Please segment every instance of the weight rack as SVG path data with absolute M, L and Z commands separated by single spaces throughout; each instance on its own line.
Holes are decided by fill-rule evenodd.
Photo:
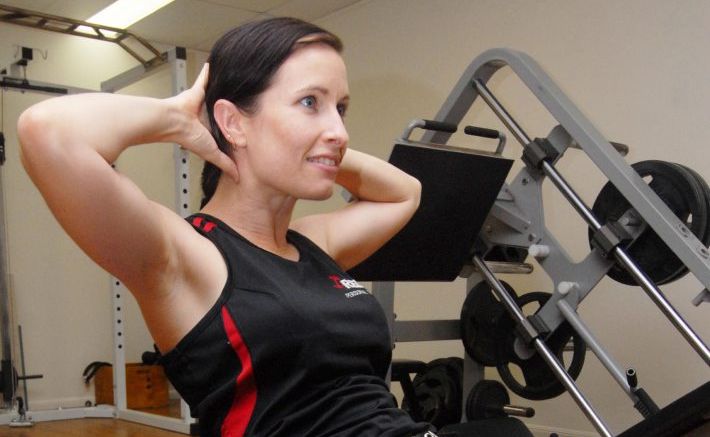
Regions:
M 525 248 L 554 282 L 554 293 L 533 318 L 526 317 L 514 299 L 496 277 L 490 264 L 476 246 L 460 276 L 466 277 L 469 290 L 483 278 L 530 342 L 515 347 L 533 349 L 542 357 L 599 433 L 604 436 L 613 436 L 608 426 L 597 413 L 562 365 L 540 337 L 540 332 L 551 332 L 564 321 L 569 322 L 645 417 L 658 410 L 650 399 L 604 349 L 577 313 L 577 307 L 616 262 L 627 270 L 666 317 L 704 361 L 710 366 L 710 349 L 669 302 L 661 291 L 629 256 L 623 246 L 614 240 L 614 233 L 596 218 L 591 210 L 555 168 L 555 164 L 568 148 L 581 149 L 628 201 L 637 213 L 705 287 L 693 301 L 696 306 L 710 299 L 710 253 L 622 157 L 628 150 L 625 146 L 611 143 L 603 137 L 532 58 L 519 51 L 498 48 L 486 51 L 474 59 L 462 75 L 435 117 L 435 123 L 453 126 L 453 129 L 426 130 L 419 143 L 409 140 L 412 128 L 422 124 L 414 122 L 397 144 L 423 144 L 445 148 L 451 135 L 478 97 L 484 101 L 523 147 L 523 161 L 525 165 L 509 184 L 504 184 L 484 223 L 479 239 L 488 246 Z M 607 255 L 596 247 L 580 262 L 574 263 L 545 225 L 542 210 L 542 181 L 549 179 L 593 231 L 605 239 Z M 501 104 L 487 86 L 491 77 L 503 67 L 509 67 L 558 122 L 546 138 L 532 139 Z M 394 341 L 448 340 L 460 338 L 459 320 L 399 321 L 394 320 L 394 281 L 373 282 L 373 291 L 388 315 Z M 464 393 L 483 377 L 483 367 L 466 356 L 464 382 Z M 624 226 L 626 232 L 634 239 L 641 231 L 638 226 Z M 502 154 L 500 146 L 495 154 Z
M 114 405 L 46 410 L 27 410 L 26 415 L 30 422 L 36 422 L 85 418 L 117 418 L 186 434 L 193 434 L 197 426 L 197 420 L 191 417 L 187 403 L 180 398 L 180 417 L 176 418 L 130 409 L 127 405 L 125 364 L 125 318 L 122 310 L 128 291 L 117 279 L 111 278 L 111 288 L 113 339 L 113 367 Z M 160 56 L 163 61 L 139 65 L 101 83 L 100 91 L 113 93 L 165 69 L 169 69 L 173 96 L 188 88 L 187 77 L 187 53 L 185 48 L 173 47 Z M 14 363 L 11 348 L 9 306 L 3 303 L 9 301 L 4 240 L 0 238 L 0 342 L 3 349 L 3 367 L 12 368 Z M 178 144 L 173 144 L 173 151 L 175 191 L 175 212 L 182 216 L 186 216 L 190 210 L 189 192 L 190 176 L 188 159 L 189 153 Z M 51 95 L 96 92 L 96 90 L 85 89 L 36 81 L 23 81 L 13 76 L 3 76 L 0 81 L 0 86 L 18 90 L 45 93 Z M 0 426 L 11 424 L 18 418 L 12 404 L 0 405 Z M 0 203 L 0 235 L 4 235 L 5 227 L 2 203 Z M 0 179 L 0 196 L 2 193 L 2 183 Z M 0 165 L 0 178 L 3 169 Z

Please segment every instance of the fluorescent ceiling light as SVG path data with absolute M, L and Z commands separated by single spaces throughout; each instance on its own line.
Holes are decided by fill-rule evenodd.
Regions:
M 92 23 L 110 27 L 114 27 L 124 29 L 144 18 L 175 0 L 118 0 L 113 3 L 90 18 L 85 21 Z

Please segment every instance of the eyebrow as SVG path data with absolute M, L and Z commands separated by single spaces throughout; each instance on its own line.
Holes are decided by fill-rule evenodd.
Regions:
M 328 89 L 321 86 L 315 85 L 313 86 L 307 86 L 298 90 L 297 93 L 316 91 L 324 95 L 329 95 L 330 93 Z M 349 102 L 350 98 L 351 97 L 347 94 L 340 100 L 342 101 Z

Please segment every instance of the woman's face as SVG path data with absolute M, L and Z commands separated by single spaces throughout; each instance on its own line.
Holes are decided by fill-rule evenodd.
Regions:
M 328 198 L 332 193 L 340 162 L 349 141 L 343 118 L 349 100 L 346 68 L 340 55 L 326 44 L 314 43 L 297 49 L 279 68 L 273 78 L 271 84 L 258 99 L 256 113 L 245 118 L 244 125 L 248 171 L 259 181 L 278 192 L 305 199 L 320 200 Z

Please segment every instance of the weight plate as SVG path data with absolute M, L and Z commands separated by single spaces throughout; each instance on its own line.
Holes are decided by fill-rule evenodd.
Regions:
M 710 187 L 703 177 L 694 170 L 686 166 L 681 165 L 689 174 L 693 176 L 701 188 L 704 194 L 705 202 L 705 207 L 709 216 L 710 214 Z M 702 235 L 698 235 L 698 237 L 702 243 L 706 246 L 710 246 L 710 217 L 706 218 L 706 227 L 704 232 Z
M 423 420 L 432 424 L 438 428 L 451 424 L 460 422 L 462 411 L 462 396 L 463 360 L 459 357 L 452 357 L 438 359 L 431 361 L 423 372 L 417 374 L 413 381 L 414 390 L 416 394 Z M 410 400 L 405 397 L 402 403 L 402 407 L 405 411 L 409 411 Z
M 501 318 L 507 315 L 504 305 L 495 299 L 491 287 L 483 280 L 473 287 L 468 294 L 462 307 L 460 321 L 461 337 L 466 352 L 472 359 L 485 366 L 494 366 L 498 364 L 497 355 L 498 345 L 502 341 L 501 332 L 497 326 Z M 501 281 L 512 297 L 516 297 L 514 289 L 508 284 Z
M 631 166 L 642 178 L 649 179 L 648 185 L 691 232 L 701 237 L 706 233 L 708 224 L 708 208 L 704 190 L 694 177 L 681 167 L 664 161 L 651 160 L 636 163 Z M 626 248 L 628 254 L 654 283 L 661 285 L 676 279 L 684 274 L 684 265 L 653 230 L 648 227 Z M 592 212 L 603 225 L 609 221 L 616 221 L 632 208 L 630 204 L 609 181 L 601 190 L 594 203 Z M 607 273 L 609 277 L 623 284 L 632 285 L 636 284 L 632 276 L 621 266 L 616 263 Z M 590 228 L 589 239 L 591 244 L 593 232 Z
M 513 348 L 517 337 L 514 322 L 509 318 L 499 325 L 501 329 L 506 331 L 506 336 L 500 347 L 499 357 L 500 363 L 497 368 L 502 380 L 511 391 L 527 399 L 534 400 L 550 399 L 563 393 L 565 389 L 556 376 L 541 356 L 537 352 L 528 358 L 520 358 Z M 563 322 L 560 326 L 544 338 L 544 342 L 552 353 L 563 363 L 563 353 L 566 345 L 571 341 L 573 345 L 572 357 L 566 372 L 575 380 L 580 373 L 583 365 L 586 352 L 586 345 L 582 339 L 567 322 Z M 549 299 L 552 294 L 541 292 L 531 292 L 519 297 L 517 303 L 522 308 L 529 305 L 537 303 L 540 309 Z M 514 366 L 519 367 L 522 374 L 522 382 L 514 376 Z
M 506 413 L 503 411 L 503 407 L 510 404 L 510 398 L 507 390 L 503 384 L 497 381 L 491 380 L 480 380 L 473 388 L 467 397 L 466 408 L 466 413 L 469 421 L 493 418 L 498 417 L 507 417 Z
M 707 247 L 710 242 L 710 233 L 707 228 L 710 228 L 710 217 L 707 216 L 710 214 L 710 205 L 708 204 L 710 197 L 710 188 L 702 177 L 695 171 L 685 166 L 676 163 L 672 163 L 686 178 L 693 188 L 699 190 L 702 199 L 697 216 L 692 217 L 693 221 L 698 221 L 693 228 L 699 232 L 694 235 Z M 679 259 L 678 261 L 682 266 L 664 283 L 669 283 L 681 278 L 687 274 L 689 270 Z
M 708 215 L 710 215 L 710 187 L 704 179 L 699 174 L 689 167 L 678 164 L 698 183 L 704 194 L 705 205 Z M 703 244 L 707 248 L 710 244 L 710 217 L 708 217 L 705 230 L 703 233 L 695 235 Z M 687 267 L 684 266 L 674 277 L 670 278 L 668 282 L 674 281 L 684 276 L 688 271 Z

